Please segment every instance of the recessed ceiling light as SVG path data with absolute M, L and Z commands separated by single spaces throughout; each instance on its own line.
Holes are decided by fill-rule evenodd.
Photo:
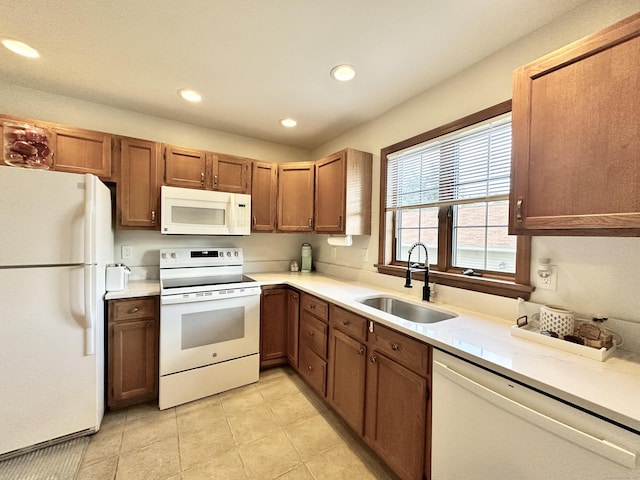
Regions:
M 297 125 L 297 121 L 295 119 L 291 118 L 286 118 L 281 120 L 280 121 L 281 125 L 288 128 L 294 127 Z
M 340 65 L 334 67 L 331 71 L 331 75 L 335 80 L 342 81 L 347 81 L 352 80 L 355 76 L 355 68 L 351 65 L 344 64 Z
M 40 57 L 39 52 L 32 47 L 22 42 L 16 40 L 10 39 L 3 39 L 1 44 L 11 51 L 19 55 L 31 58 L 36 58 Z
M 178 94 L 184 99 L 190 102 L 200 102 L 202 99 L 201 95 L 197 92 L 193 90 L 187 89 L 180 89 L 179 91 L 178 89 Z

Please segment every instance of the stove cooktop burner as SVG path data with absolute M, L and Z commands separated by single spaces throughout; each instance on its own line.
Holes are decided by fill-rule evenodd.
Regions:
M 256 284 L 256 281 L 249 277 L 243 274 L 233 274 L 229 275 L 219 275 L 200 277 L 194 277 L 172 278 L 163 280 L 162 284 L 162 288 L 164 291 L 178 288 L 201 287 L 205 286 L 220 287 L 231 284 L 235 286 L 247 283 Z

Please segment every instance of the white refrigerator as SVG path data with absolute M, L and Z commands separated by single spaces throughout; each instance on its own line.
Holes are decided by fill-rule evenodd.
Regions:
M 94 176 L 0 166 L 0 459 L 68 438 L 88 434 L 99 429 L 104 411 L 104 315 L 105 265 L 113 261 L 113 235 L 110 190 Z

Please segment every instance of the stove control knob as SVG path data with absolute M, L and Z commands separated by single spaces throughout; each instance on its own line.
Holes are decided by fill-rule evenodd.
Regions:
M 171 258 L 175 259 L 176 257 L 177 259 L 177 254 L 175 253 L 171 253 Z
M 161 258 L 166 259 L 167 257 L 166 253 L 162 253 L 161 256 Z
M 234 254 L 235 257 L 239 257 L 237 256 L 239 255 L 237 251 L 235 251 Z
M 231 252 L 229 251 L 227 251 L 227 257 L 230 257 L 231 256 Z

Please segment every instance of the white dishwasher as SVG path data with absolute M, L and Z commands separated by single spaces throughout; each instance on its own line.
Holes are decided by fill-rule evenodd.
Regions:
M 432 480 L 528 480 L 605 480 L 640 479 L 638 460 L 640 449 L 640 435 L 615 424 L 447 353 L 434 349 L 432 400 Z

